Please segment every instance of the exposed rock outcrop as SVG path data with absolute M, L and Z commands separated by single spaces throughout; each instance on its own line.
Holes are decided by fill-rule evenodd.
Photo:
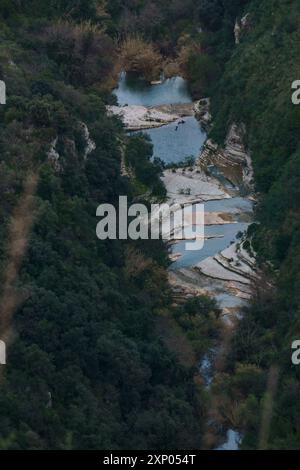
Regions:
M 94 141 L 90 138 L 90 134 L 89 130 L 87 126 L 84 122 L 81 122 L 80 125 L 81 126 L 85 142 L 84 159 L 86 160 L 89 154 L 96 149 L 96 145 Z
M 123 107 L 115 106 L 108 106 L 107 109 L 109 114 L 118 116 L 123 122 L 126 128 L 126 129 L 134 131 L 135 130 L 140 130 L 160 127 L 167 124 L 171 123 L 179 119 L 179 115 L 163 112 L 154 108 L 149 108 L 142 106 L 132 105 Z
M 178 267 L 169 271 L 169 279 L 174 295 L 174 302 L 178 304 L 191 297 L 201 295 L 206 295 L 218 299 L 225 321 L 231 323 L 239 313 L 242 304 L 250 298 L 251 292 L 251 284 L 255 277 L 255 259 L 243 249 L 243 241 L 239 240 L 228 248 L 210 257 L 184 268 Z M 176 171 L 168 170 L 164 172 L 163 180 L 167 189 L 169 200 L 173 205 L 192 204 L 213 200 L 221 200 L 231 198 L 218 179 L 214 178 L 195 168 L 192 172 L 181 169 Z M 220 225 L 236 223 L 239 213 L 238 209 L 232 213 L 222 212 L 204 212 L 204 225 Z M 172 250 L 171 259 L 174 263 L 181 258 L 182 253 L 178 252 L 175 244 Z M 210 238 L 205 230 L 204 235 L 205 240 Z M 212 238 L 217 238 L 221 235 L 216 233 Z M 217 146 L 212 148 L 217 151 Z M 228 142 L 232 142 L 233 136 Z
M 196 106 L 194 103 L 179 103 L 177 104 L 166 104 L 153 107 L 149 107 L 134 105 L 119 107 L 121 106 L 107 106 L 107 110 L 109 114 L 118 116 L 123 122 L 127 130 L 131 130 L 131 131 L 155 128 L 164 126 L 184 117 L 195 116 Z
M 198 163 L 203 170 L 209 171 L 210 167 L 215 167 L 219 169 L 225 177 L 235 185 L 239 186 L 243 186 L 249 191 L 253 190 L 253 171 L 251 159 L 249 152 L 247 151 L 244 143 L 245 131 L 244 125 L 232 124 L 230 128 L 226 139 L 224 148 L 220 147 L 211 140 L 207 140 L 199 159 Z
M 65 155 L 69 158 L 78 161 L 82 159 L 82 154 L 78 152 L 74 140 L 67 138 L 59 138 L 58 136 L 51 142 L 49 150 L 47 154 L 48 161 L 52 164 L 56 172 L 62 171 L 63 165 L 63 160 L 61 156 L 57 150 L 57 146 L 58 142 L 63 145 L 63 150 L 62 155 Z M 88 158 L 89 154 L 96 149 L 96 143 L 91 139 L 89 130 L 87 126 L 83 121 L 78 123 L 79 128 L 82 133 L 83 138 L 85 145 L 83 151 L 83 157 L 85 161 Z
M 56 149 L 56 146 L 58 141 L 58 137 L 57 137 L 51 142 L 50 147 L 50 148 L 47 154 L 48 161 L 52 164 L 56 172 L 58 172 L 61 170 L 61 166 L 59 162 L 60 156 Z
M 237 18 L 235 23 L 234 32 L 235 40 L 235 44 L 239 44 L 240 42 L 241 28 L 240 23 Z
M 238 44 L 240 43 L 242 37 L 246 32 L 250 30 L 251 26 L 251 17 L 250 13 L 245 14 L 240 20 L 236 18 L 236 21 L 234 29 L 235 43 Z
M 212 120 L 212 116 L 210 112 L 210 99 L 208 98 L 204 98 L 195 103 L 194 104 L 194 111 L 196 118 L 200 121 L 201 125 L 205 131 L 209 131 L 211 126 Z
M 255 266 L 255 259 L 250 256 L 240 245 L 238 242 L 212 257 L 208 258 L 196 265 L 196 269 L 200 270 L 204 275 L 214 278 L 226 281 L 235 281 L 243 284 L 250 285 L 251 281 L 254 281 L 256 277 Z
M 229 194 L 228 194 L 216 178 L 207 175 L 203 172 L 195 168 L 191 171 L 185 171 L 185 169 L 169 170 L 164 171 L 162 180 L 167 190 L 169 200 L 178 204 L 194 204 L 198 202 L 200 203 L 206 201 L 230 198 Z
M 156 106 L 149 109 L 160 111 L 164 113 L 172 115 L 173 114 L 174 114 L 178 117 L 183 117 L 194 116 L 195 114 L 194 105 L 195 107 L 194 103 L 179 103 L 175 104 L 165 104 Z

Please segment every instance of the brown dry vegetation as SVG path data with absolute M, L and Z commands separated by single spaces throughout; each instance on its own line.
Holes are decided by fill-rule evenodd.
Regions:
M 158 79 L 162 68 L 162 58 L 160 54 L 151 43 L 147 42 L 142 38 L 138 36 L 130 36 L 121 44 L 121 61 L 122 67 L 126 72 L 130 72 L 138 74 L 148 81 L 150 81 Z
M 182 73 L 184 77 L 189 78 L 189 73 L 188 66 L 190 59 L 191 56 L 196 53 L 197 54 L 201 54 L 201 50 L 200 46 L 192 42 L 185 42 L 185 43 L 181 45 L 178 56 L 178 62 L 181 72 Z
M 156 326 L 156 331 L 158 335 L 162 340 L 166 346 L 171 352 L 175 354 L 179 361 L 183 366 L 191 368 L 196 366 L 197 362 L 197 358 L 194 350 L 192 345 L 189 341 L 185 333 L 171 316 L 167 314 L 165 315 L 161 314 L 157 318 L 155 326 Z M 199 377 L 196 374 L 195 378 Z
M 11 329 L 12 318 L 17 307 L 22 300 L 22 296 L 15 288 L 19 273 L 20 268 L 26 251 L 32 226 L 34 222 L 34 197 L 38 181 L 38 173 L 30 173 L 25 182 L 24 191 L 12 217 L 9 232 L 9 240 L 7 248 L 8 259 L 3 282 L 1 302 L 0 328 L 1 336 L 8 343 L 12 334 Z
M 49 57 L 57 63 L 60 71 L 66 79 L 74 85 L 79 84 L 86 86 L 99 84 L 111 79 L 111 75 L 114 69 L 116 60 L 114 43 L 105 33 L 104 29 L 97 26 L 88 21 L 77 24 L 66 21 L 61 21 L 46 28 L 43 34 L 43 39 L 46 45 Z
M 177 61 L 173 61 L 171 62 L 167 62 L 164 67 L 164 74 L 165 78 L 172 78 L 172 77 L 180 75 L 180 69 L 179 65 Z

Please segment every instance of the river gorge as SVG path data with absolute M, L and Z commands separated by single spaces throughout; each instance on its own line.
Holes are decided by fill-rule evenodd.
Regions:
M 204 218 L 205 228 L 203 249 L 196 251 L 186 251 L 184 240 L 170 244 L 170 257 L 172 263 L 169 269 L 169 281 L 173 291 L 175 304 L 197 295 L 204 295 L 214 298 L 220 307 L 224 331 L 232 331 L 241 314 L 241 309 L 251 297 L 251 284 L 255 277 L 255 258 L 246 239 L 246 232 L 253 219 L 253 206 L 255 202 L 252 189 L 253 175 L 250 158 L 243 145 L 243 129 L 232 124 L 223 150 L 206 138 L 210 119 L 208 100 L 193 102 L 186 81 L 180 77 L 171 78 L 152 85 L 137 79 L 133 79 L 122 73 L 120 77 L 118 88 L 113 91 L 119 104 L 108 107 L 108 112 L 121 117 L 128 132 L 144 131 L 151 137 L 154 157 L 158 157 L 169 166 L 163 173 L 162 179 L 167 190 L 167 202 L 173 207 L 180 207 L 203 202 L 205 213 Z M 226 354 L 223 341 L 199 359 L 199 373 L 208 390 L 213 382 L 215 363 L 220 356 Z M 238 432 L 228 427 L 221 432 L 223 436 L 217 449 L 230 450 L 238 450 L 240 436 Z M 192 159 L 190 165 L 180 165 L 187 159 Z M 208 417 L 208 428 L 212 427 L 213 418 Z

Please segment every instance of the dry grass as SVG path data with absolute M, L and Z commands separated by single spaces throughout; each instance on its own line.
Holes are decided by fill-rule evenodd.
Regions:
M 30 173 L 25 182 L 24 191 L 12 217 L 8 235 L 7 262 L 4 278 L 1 300 L 0 327 L 1 338 L 8 344 L 12 341 L 13 334 L 11 325 L 13 316 L 20 303 L 24 300 L 22 295 L 17 291 L 16 286 L 20 269 L 27 247 L 35 215 L 35 208 L 34 197 L 36 190 L 38 179 L 37 173 Z
M 180 327 L 171 316 L 159 316 L 156 321 L 156 331 L 158 335 L 162 340 L 167 348 L 177 356 L 179 362 L 185 367 L 192 368 L 197 364 L 197 359 L 195 353 L 191 344 L 183 331 Z
M 153 266 L 153 262 L 151 258 L 146 258 L 140 250 L 136 250 L 132 247 L 127 247 L 125 254 L 125 258 L 124 273 L 125 279 L 130 280 L 134 279 L 139 278 L 140 275 L 146 271 L 150 270 Z
M 78 24 L 71 21 L 61 19 L 55 24 L 47 28 L 48 34 L 53 36 L 72 35 L 72 37 L 79 39 L 86 35 L 92 35 L 101 34 L 104 32 L 103 28 L 96 24 L 94 24 L 89 21 L 85 21 Z
M 180 73 L 181 73 L 179 64 L 177 62 L 173 61 L 174 62 L 169 62 L 165 64 L 164 68 L 164 72 L 165 78 L 171 78 L 180 75 Z
M 121 46 L 121 58 L 122 68 L 126 71 L 136 73 L 148 81 L 156 80 L 160 77 L 160 73 L 162 69 L 162 58 L 160 54 L 151 43 L 147 42 L 142 38 L 138 36 L 128 36 Z
M 268 444 L 271 427 L 271 423 L 273 414 L 274 402 L 278 387 L 279 374 L 279 370 L 278 366 L 274 365 L 270 368 L 268 377 L 267 388 L 264 398 L 263 404 L 263 408 L 259 438 L 259 450 L 264 450 L 268 449 Z

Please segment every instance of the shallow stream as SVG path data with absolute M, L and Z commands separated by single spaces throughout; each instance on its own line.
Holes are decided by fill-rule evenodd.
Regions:
M 219 238 L 211 238 L 205 241 L 203 249 L 196 252 L 185 250 L 185 242 L 176 243 L 172 251 L 183 255 L 170 266 L 172 270 L 187 267 L 191 267 L 203 260 L 214 255 L 223 250 L 236 240 L 239 233 L 247 229 L 248 223 L 242 217 L 239 221 L 239 214 L 251 214 L 253 204 L 248 199 L 240 197 L 234 197 L 226 199 L 214 200 L 205 203 L 205 212 L 225 212 L 237 214 L 235 223 L 205 226 L 205 235 L 217 235 Z M 153 143 L 154 155 L 167 163 L 183 161 L 187 156 L 197 158 L 206 139 L 206 134 L 201 128 L 195 117 L 186 117 L 181 124 L 177 122 L 154 129 L 146 131 L 150 136 Z M 150 107 L 168 104 L 191 103 L 192 101 L 187 82 L 180 76 L 165 80 L 161 84 L 150 85 L 141 80 L 129 77 L 122 72 L 117 89 L 113 91 L 117 98 L 119 106 L 134 105 L 140 105 Z M 224 444 L 215 450 L 238 450 L 241 437 L 236 431 L 228 429 Z M 212 355 L 207 354 L 200 365 L 200 370 L 209 389 L 213 379 Z M 224 305 L 230 305 L 233 297 L 225 293 L 219 293 L 216 299 Z M 220 179 L 222 183 L 222 174 Z

